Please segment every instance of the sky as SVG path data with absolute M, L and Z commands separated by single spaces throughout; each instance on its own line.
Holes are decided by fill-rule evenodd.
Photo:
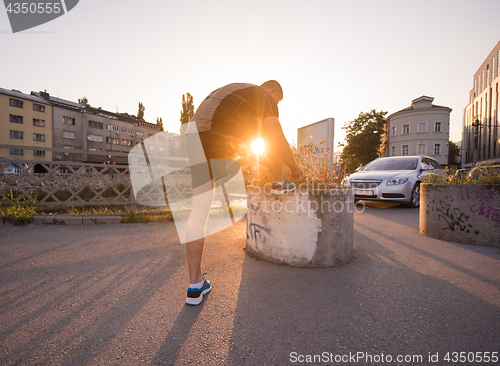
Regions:
M 304 0 L 196 0 L 184 1 L 80 0 L 75 8 L 55 20 L 23 32 L 12 33 L 6 11 L 0 9 L 0 87 L 25 92 L 45 90 L 52 95 L 74 101 L 85 96 L 91 105 L 115 112 L 137 113 L 139 101 L 145 105 L 145 120 L 155 123 L 157 117 L 162 117 L 166 131 L 179 132 L 182 94 L 193 94 L 195 109 L 212 90 L 233 82 L 261 83 L 270 79 L 279 80 L 284 90 L 284 99 L 279 103 L 281 124 L 288 140 L 297 140 L 297 128 L 330 117 L 335 118 L 335 146 L 345 138 L 344 124 L 373 109 L 393 113 L 409 106 L 412 100 L 424 95 L 434 97 L 434 103 L 452 108 L 450 140 L 461 141 L 463 111 L 467 104 L 474 74 L 500 39 L 500 0 L 429 0 L 417 1 L 395 0 Z

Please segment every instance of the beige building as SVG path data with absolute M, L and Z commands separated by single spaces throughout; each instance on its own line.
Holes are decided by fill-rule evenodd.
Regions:
M 37 148 L 52 147 L 52 129 L 53 125 L 52 116 L 52 106 L 46 100 L 31 95 L 25 94 L 17 90 L 9 90 L 0 88 L 0 145 L 9 145 L 9 148 L 0 149 L 0 158 L 14 159 L 24 161 L 52 161 L 52 152 Z
M 149 137 L 161 131 L 159 125 L 139 120 L 134 116 L 122 113 L 115 113 L 52 96 L 46 92 L 32 92 L 32 95 L 42 98 L 53 106 L 54 136 L 54 160 L 117 164 L 124 165 L 128 164 L 128 157 L 122 155 L 128 153 L 132 147 Z
M 422 96 L 412 101 L 411 106 L 387 116 L 387 132 L 383 156 L 425 155 L 432 157 L 443 165 L 447 165 L 448 161 L 450 118 L 451 108 L 432 104 L 434 98 L 426 96 Z
M 500 70 L 500 40 L 473 76 L 473 86 L 469 93 L 469 103 L 464 111 L 464 118 L 462 146 L 462 167 L 468 167 L 474 166 L 477 162 L 486 161 L 493 163 L 500 163 L 499 118 L 499 92 Z

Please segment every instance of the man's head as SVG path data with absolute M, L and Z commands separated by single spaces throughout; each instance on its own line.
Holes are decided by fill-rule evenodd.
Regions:
M 273 80 L 270 80 L 265 82 L 260 86 L 278 103 L 283 99 L 283 91 L 281 86 L 277 81 Z

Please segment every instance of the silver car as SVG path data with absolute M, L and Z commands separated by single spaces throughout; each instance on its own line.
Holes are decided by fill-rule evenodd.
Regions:
M 361 200 L 375 200 L 402 203 L 408 204 L 411 207 L 420 207 L 420 189 L 421 177 L 426 174 L 443 174 L 443 168 L 437 161 L 432 158 L 424 156 L 400 156 L 396 157 L 377 158 L 348 177 L 348 185 L 354 188 L 355 198 Z

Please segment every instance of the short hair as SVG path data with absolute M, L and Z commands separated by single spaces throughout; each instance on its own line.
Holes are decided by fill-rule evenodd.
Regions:
M 261 85 L 262 88 L 266 90 L 273 89 L 273 88 L 276 89 L 282 100 L 283 98 L 283 90 L 280 84 L 275 80 L 268 80 Z

